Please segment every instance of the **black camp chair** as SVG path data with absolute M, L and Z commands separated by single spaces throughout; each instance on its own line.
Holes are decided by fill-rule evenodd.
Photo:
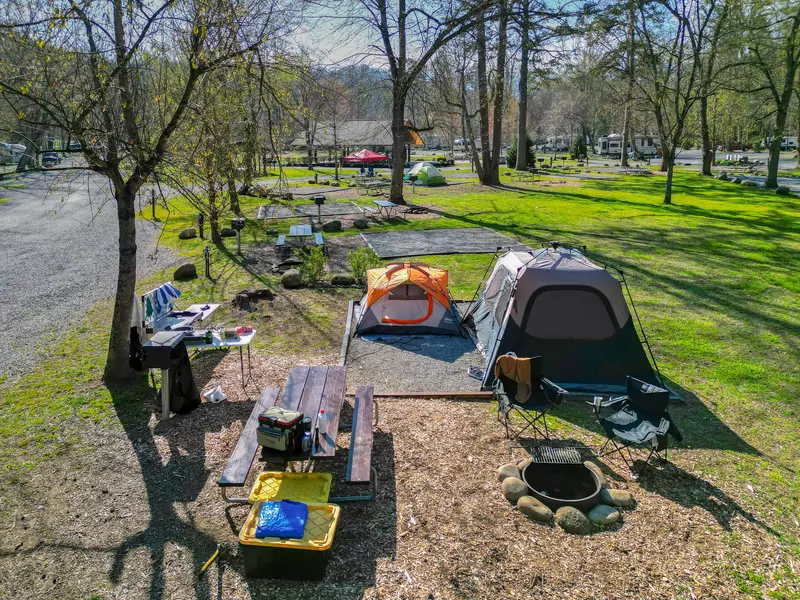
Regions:
M 618 453 L 633 473 L 633 457 L 630 451 L 631 447 L 643 447 L 650 450 L 644 464 L 650 464 L 650 460 L 654 455 L 667 462 L 668 457 L 669 435 L 679 442 L 682 441 L 682 434 L 667 410 L 669 399 L 669 391 L 628 376 L 626 383 L 628 394 L 604 401 L 599 396 L 594 403 L 594 412 L 608 439 L 597 457 L 607 456 Z M 616 412 L 607 417 L 600 417 L 603 408 L 616 408 Z M 625 452 L 629 455 L 626 459 Z
M 507 376 L 497 368 L 495 369 L 496 377 L 493 387 L 493 394 L 498 402 L 498 420 L 505 426 L 507 439 L 517 439 L 528 430 L 532 431 L 535 440 L 538 436 L 549 440 L 549 432 L 545 415 L 553 408 L 563 402 L 568 392 L 542 376 L 540 372 L 541 366 L 541 356 L 530 358 L 530 368 L 531 394 L 523 403 L 518 395 L 519 389 L 518 381 Z M 515 426 L 511 419 L 512 414 L 518 415 L 525 423 L 520 427 Z

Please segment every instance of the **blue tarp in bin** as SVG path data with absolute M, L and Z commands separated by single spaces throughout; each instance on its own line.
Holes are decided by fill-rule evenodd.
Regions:
M 305 503 L 286 500 L 279 501 L 265 501 L 261 507 L 259 515 L 255 534 L 256 538 L 276 537 L 281 538 L 303 538 L 306 523 L 308 516 L 308 507 Z

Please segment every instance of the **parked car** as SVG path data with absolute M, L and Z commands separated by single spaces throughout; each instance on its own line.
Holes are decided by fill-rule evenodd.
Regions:
M 730 149 L 732 151 L 745 151 L 753 149 L 753 144 L 751 143 L 735 142 L 731 144 Z
M 71 151 L 77 151 L 82 149 L 82 144 L 78 141 L 70 141 L 68 149 Z
M 57 152 L 45 152 L 42 156 L 42 165 L 45 167 L 53 166 L 58 164 L 62 161 Z

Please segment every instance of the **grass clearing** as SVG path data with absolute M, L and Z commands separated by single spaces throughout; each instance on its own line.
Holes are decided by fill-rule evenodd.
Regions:
M 800 201 L 677 171 L 672 206 L 661 205 L 663 178 L 653 177 L 521 185 L 504 176 L 502 189 L 483 188 L 469 181 L 441 188 L 418 188 L 406 198 L 436 209 L 439 219 L 395 220 L 372 228 L 390 230 L 486 226 L 535 247 L 554 239 L 569 245 L 586 245 L 591 259 L 623 269 L 663 374 L 682 392 L 688 402 L 673 409 L 686 441 L 670 454 L 673 465 L 663 478 L 628 483 L 642 503 L 621 528 L 594 535 L 587 543 L 601 546 L 651 587 L 630 590 L 635 597 L 705 597 L 792 598 L 800 593 L 796 564 L 800 556 L 800 476 L 798 417 L 800 317 Z M 201 487 L 186 505 L 187 519 L 225 544 L 233 540 L 220 511 L 211 511 L 215 480 L 236 438 L 230 422 L 208 433 L 200 429 L 203 456 L 178 463 L 153 486 L 146 469 L 180 459 L 183 446 L 168 447 L 169 434 L 158 430 L 150 415 L 155 410 L 154 389 L 143 377 L 125 392 L 108 389 L 99 382 L 106 348 L 110 303 L 102 303 L 89 312 L 83 324 L 67 333 L 37 370 L 16 382 L 0 381 L 0 463 L 5 482 L 3 514 L 17 514 L 25 498 L 36 492 L 51 464 L 66 470 L 77 468 L 90 478 L 102 465 L 101 431 L 135 465 L 124 481 L 135 491 L 128 501 L 148 515 L 173 506 L 168 477 L 197 473 Z M 476 555 L 475 542 L 458 537 L 458 527 L 487 523 L 508 535 L 534 536 L 547 554 L 569 549 L 564 559 L 578 573 L 568 582 L 537 555 L 532 558 L 548 597 L 587 597 L 586 574 L 600 596 L 619 597 L 601 561 L 570 562 L 582 556 L 581 543 L 533 525 L 501 506 L 484 522 L 470 499 L 463 506 L 443 504 L 424 487 L 417 469 L 422 465 L 441 478 L 446 468 L 422 452 L 434 431 L 418 436 L 403 406 L 388 411 L 386 431 L 394 431 L 395 513 L 385 516 L 399 532 L 392 560 L 378 563 L 367 588 L 382 596 L 406 584 L 402 570 L 446 596 L 485 596 L 493 569 L 505 569 L 516 552 L 493 538 L 482 553 L 498 557 L 492 565 Z M 249 219 L 242 236 L 243 258 L 234 255 L 235 238 L 211 246 L 213 278 L 180 283 L 184 302 L 221 300 L 218 323 L 249 322 L 259 330 L 253 349 L 259 368 L 271 382 L 280 382 L 289 365 L 338 354 L 346 301 L 360 292 L 327 288 L 285 292 L 263 262 L 251 262 L 257 248 L 274 243 L 261 224 Z M 457 448 L 486 462 L 459 467 L 476 488 L 496 494 L 492 474 L 502 442 L 490 406 L 467 403 L 454 411 L 480 429 L 478 448 Z M 489 254 L 414 258 L 449 270 L 453 296 L 469 300 L 489 263 Z M 194 209 L 177 199 L 155 216 L 166 226 L 162 241 L 202 268 L 203 240 L 177 240 L 177 232 L 194 224 Z M 585 406 L 568 405 L 551 419 L 559 435 L 597 441 L 596 429 Z M 244 316 L 226 303 L 237 290 L 259 286 L 276 291 L 275 303 Z M 413 510 L 424 511 L 421 498 L 441 512 L 442 531 L 433 518 L 424 524 L 426 533 L 398 537 Z M 163 574 L 174 592 L 200 558 L 173 555 Z M 225 581 L 226 597 L 254 596 L 237 576 L 232 548 Z M 24 555 L 15 554 L 12 545 L 0 563 L 0 586 L 12 568 L 24 580 Z M 103 561 L 85 565 L 100 587 L 81 591 L 106 597 L 109 571 Z M 238 369 L 238 356 L 207 366 L 215 378 Z M 645 545 L 662 534 L 675 548 L 648 556 Z M 178 427 L 201 427 L 212 417 L 197 411 Z M 264 199 L 241 197 L 242 212 L 251 217 Z M 474 578 L 458 555 L 472 556 L 483 575 Z M 141 292 L 172 276 L 168 272 L 139 283 Z M 350 576 L 342 572 L 333 585 L 344 594 Z M 451 545 L 432 544 L 443 531 L 455 536 Z M 297 219 L 269 223 L 282 233 Z M 375 508 L 352 508 L 368 522 Z M 75 522 L 82 531 L 92 529 L 88 516 Z M 144 560 L 140 571 L 151 575 L 153 566 Z M 79 549 L 98 541 L 72 541 Z M 46 531 L 36 531 L 43 540 L 53 542 Z M 432 563 L 412 559 L 428 555 Z M 161 504 L 151 498 L 166 493 Z M 137 520 L 132 529 L 147 527 Z

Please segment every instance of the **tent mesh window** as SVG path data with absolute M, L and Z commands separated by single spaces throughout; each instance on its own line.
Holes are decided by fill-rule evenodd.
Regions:
M 389 291 L 389 295 L 392 300 L 427 300 L 428 293 L 416 284 L 404 284 L 396 287 Z
M 619 329 L 615 318 L 601 295 L 594 291 L 575 289 L 559 289 L 545 290 L 539 292 L 532 301 L 532 306 L 527 311 L 529 315 L 548 315 L 546 319 L 529 317 L 524 325 L 525 332 L 534 337 L 545 339 L 590 339 L 601 340 L 613 336 Z

